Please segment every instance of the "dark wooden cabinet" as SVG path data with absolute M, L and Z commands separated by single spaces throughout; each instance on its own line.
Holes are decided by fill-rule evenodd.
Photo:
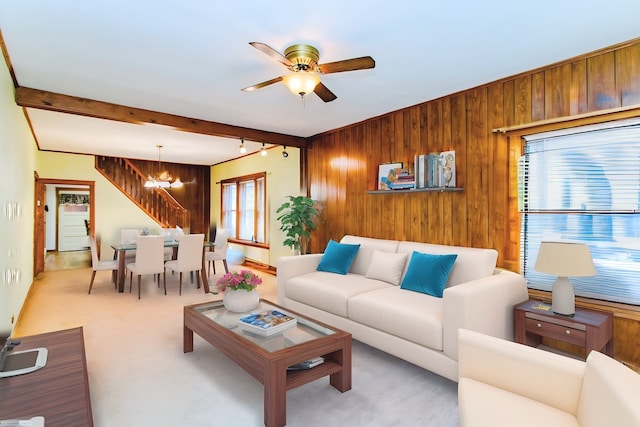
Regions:
M 21 343 L 14 351 L 22 351 L 42 347 L 46 348 L 48 352 L 46 366 L 31 373 L 0 379 L 0 419 L 29 419 L 36 416 L 43 416 L 47 427 L 63 426 L 68 427 L 93 426 L 93 422 L 82 327 L 20 338 Z

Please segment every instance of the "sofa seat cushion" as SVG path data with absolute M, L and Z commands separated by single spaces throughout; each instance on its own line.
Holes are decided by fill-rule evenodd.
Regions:
M 458 385 L 459 407 L 461 425 L 465 427 L 528 427 L 551 426 L 558 427 L 563 426 L 576 427 L 580 426 L 575 416 L 561 410 L 511 392 L 468 378 L 461 378 Z
M 348 317 L 348 308 L 347 301 L 353 296 L 376 290 L 395 286 L 382 281 L 369 279 L 361 275 L 351 274 L 344 275 L 318 271 L 290 278 L 285 284 L 287 297 L 291 299 L 342 317 Z
M 349 318 L 354 321 L 427 347 L 439 351 L 443 350 L 442 305 L 442 299 L 425 294 L 401 289 L 393 285 L 392 287 L 360 294 L 352 297 L 349 301 L 348 306 Z

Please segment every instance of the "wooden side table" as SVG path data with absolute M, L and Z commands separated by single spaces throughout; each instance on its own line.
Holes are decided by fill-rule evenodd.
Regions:
M 573 316 L 555 314 L 551 309 L 551 305 L 535 300 L 528 300 L 514 307 L 515 335 L 515 342 L 536 347 L 541 343 L 543 337 L 554 339 L 558 341 L 575 345 L 584 348 L 587 356 L 591 350 L 600 351 L 612 357 L 613 353 L 613 315 L 609 313 L 577 308 Z

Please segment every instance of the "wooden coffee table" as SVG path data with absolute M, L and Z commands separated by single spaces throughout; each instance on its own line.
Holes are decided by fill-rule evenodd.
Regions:
M 266 300 L 260 300 L 260 306 L 250 312 L 265 311 L 269 309 L 276 309 L 297 318 L 297 324 L 281 333 L 268 337 L 263 337 L 246 332 L 237 327 L 238 319 L 248 313 L 234 313 L 225 309 L 221 301 L 184 306 L 184 353 L 193 351 L 193 333 L 197 334 L 227 356 L 257 380 L 264 385 L 264 422 L 267 427 L 284 426 L 286 422 L 286 391 L 326 376 L 330 376 L 330 384 L 341 392 L 351 390 L 351 353 L 352 339 L 350 334 L 278 306 Z M 323 356 L 325 362 L 308 370 L 288 371 L 287 367 L 319 356 Z

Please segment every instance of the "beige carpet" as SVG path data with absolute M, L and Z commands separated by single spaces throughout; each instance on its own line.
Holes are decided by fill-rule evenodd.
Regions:
M 135 278 L 133 292 L 120 294 L 112 288 L 109 272 L 98 272 L 91 295 L 87 294 L 92 269 L 45 272 L 35 283 L 15 334 L 21 336 L 81 326 L 84 330 L 93 413 L 96 426 L 233 426 L 263 426 L 263 392 L 261 384 L 196 335 L 194 352 L 185 354 L 182 350 L 182 317 L 184 305 L 220 299 L 220 295 L 206 295 L 189 282 L 183 283 L 183 294 L 179 297 L 177 276 L 167 275 L 168 296 L 164 295 L 150 277 L 143 279 L 142 300 L 137 299 Z M 456 384 L 422 369 L 355 341 L 353 353 L 353 389 L 343 394 L 331 387 L 325 378 L 290 391 L 287 395 L 287 426 L 458 426 Z M 259 289 L 261 297 L 276 301 L 275 276 L 257 272 L 265 280 Z

